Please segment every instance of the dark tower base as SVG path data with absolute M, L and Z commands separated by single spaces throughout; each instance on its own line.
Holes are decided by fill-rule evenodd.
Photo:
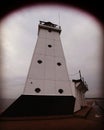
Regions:
M 72 96 L 42 96 L 38 95 L 40 96 L 28 95 L 21 95 L 14 103 L 3 112 L 1 116 L 4 117 L 17 117 L 38 116 L 42 116 L 59 115 L 68 115 L 73 114 L 74 110 L 75 98 Z

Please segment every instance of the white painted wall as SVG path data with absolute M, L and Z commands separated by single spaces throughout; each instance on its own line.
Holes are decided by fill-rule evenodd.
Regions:
M 74 96 L 76 100 L 75 99 L 75 103 L 74 112 L 75 112 L 81 109 L 81 106 L 84 106 L 82 107 L 86 106 L 85 97 L 84 98 L 85 95 L 86 94 L 81 91 L 83 90 L 79 90 L 76 86 L 80 84 L 81 83 L 76 83 L 76 84 L 73 82 L 71 82 L 71 84 L 72 88 L 71 86 L 73 95 Z
M 31 95 L 59 95 L 57 96 L 66 95 L 73 95 L 72 92 L 67 69 L 64 55 L 63 50 L 61 43 L 60 36 L 59 32 L 54 31 L 50 32 L 48 30 L 41 28 L 40 27 L 36 46 L 31 63 L 25 86 L 24 93 L 22 94 Z M 36 88 L 40 88 L 42 90 L 38 93 L 34 91 Z M 59 89 L 63 89 L 63 93 L 61 95 L 58 91 Z M 37 63 L 38 60 L 42 60 L 42 63 L 40 64 Z M 58 62 L 61 63 L 61 66 L 58 66 L 57 64 Z M 50 45 L 53 47 L 48 47 L 48 45 Z

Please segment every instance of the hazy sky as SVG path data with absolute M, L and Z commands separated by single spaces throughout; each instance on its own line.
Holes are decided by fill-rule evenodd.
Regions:
M 74 78 L 79 78 L 79 74 L 78 73 L 79 69 L 81 70 L 82 74 L 88 85 L 89 90 L 86 94 L 86 97 L 101 97 L 101 64 L 102 34 L 102 29 L 100 25 L 96 20 L 95 18 L 84 12 L 82 12 L 73 8 L 67 8 L 60 6 L 31 6 L 33 7 L 26 8 L 13 13 L 4 19 L 1 23 L 1 42 L 3 52 L 1 56 L 1 60 L 3 61 L 2 70 L 2 75 L 3 79 L 2 81 L 0 90 L 2 91 L 2 97 L 5 98 L 16 98 L 21 95 L 23 91 L 26 78 L 30 64 L 32 56 L 36 43 L 37 37 L 38 25 L 40 20 L 45 21 L 50 21 L 61 26 L 62 30 L 61 35 L 60 35 L 65 56 L 68 69 L 69 76 L 71 81 Z

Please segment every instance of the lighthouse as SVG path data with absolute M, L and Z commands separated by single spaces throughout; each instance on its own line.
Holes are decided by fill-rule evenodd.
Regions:
M 34 53 L 32 59 L 29 71 L 26 82 L 23 95 L 35 95 L 54 96 L 72 96 L 72 92 L 71 87 L 69 80 L 68 72 L 67 70 L 66 63 L 62 46 L 60 38 L 61 28 L 62 27 L 58 26 L 57 25 L 50 22 L 48 22 L 40 21 L 40 23 L 38 27 L 38 37 Z
M 23 94 L 9 107 L 7 109 L 2 115 L 5 116 L 15 117 L 28 116 L 41 116 L 62 115 L 69 115 L 74 113 L 72 112 L 79 110 L 81 105 L 78 96 L 76 93 L 78 91 L 80 96 L 81 92 L 79 90 L 78 84 L 76 87 L 76 83 L 74 79 L 74 84 L 69 78 L 68 71 L 67 69 L 66 62 L 62 46 L 60 37 L 61 31 L 61 27 L 55 24 L 50 22 L 40 21 L 39 25 L 38 26 L 38 36 L 36 45 L 32 58 L 25 84 Z M 75 87 L 74 92 L 73 91 L 73 87 L 74 89 Z M 75 99 L 78 98 L 79 100 Z M 83 87 L 81 88 L 80 86 L 81 90 Z

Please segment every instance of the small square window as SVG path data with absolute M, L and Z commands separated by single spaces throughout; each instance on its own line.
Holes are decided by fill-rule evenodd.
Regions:
M 38 93 L 42 90 L 40 88 L 36 88 L 35 91 L 37 93 Z
M 40 60 L 36 61 L 40 64 L 42 63 L 42 60 Z
M 58 92 L 61 94 L 64 92 L 63 89 L 59 89 Z
M 49 48 L 53 47 L 51 46 L 53 45 L 48 45 Z
M 59 62 L 56 64 L 59 66 L 63 65 Z

